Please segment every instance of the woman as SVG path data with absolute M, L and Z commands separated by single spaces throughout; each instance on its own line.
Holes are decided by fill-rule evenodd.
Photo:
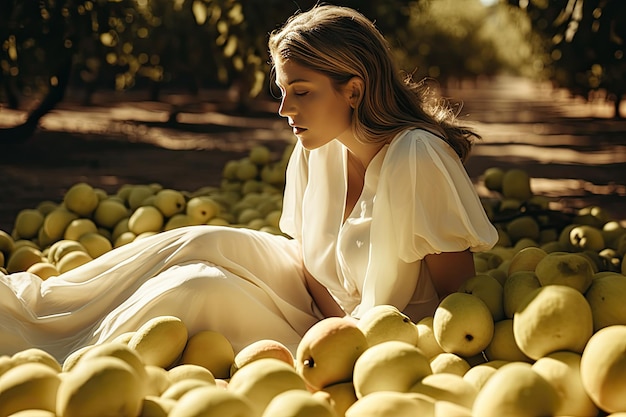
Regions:
M 106 341 L 138 327 L 152 317 L 170 314 L 181 318 L 192 334 L 205 329 L 220 331 L 230 340 L 236 351 L 255 340 L 269 337 L 295 349 L 303 333 L 318 320 L 330 316 L 358 317 L 374 305 L 393 304 L 416 321 L 433 313 L 437 303 L 475 273 L 472 252 L 492 248 L 497 238 L 462 164 L 472 146 L 473 132 L 455 125 L 451 112 L 429 102 L 426 88 L 402 80 L 392 61 L 387 43 L 371 22 L 352 9 L 333 6 L 319 6 L 291 18 L 283 28 L 271 34 L 269 44 L 276 84 L 281 92 L 280 114 L 287 119 L 298 139 L 288 165 L 281 229 L 293 239 L 250 230 L 210 226 L 196 226 L 172 230 L 120 247 L 79 268 L 42 282 L 26 272 L 0 277 L 0 355 L 35 346 L 47 350 L 61 360 L 80 346 Z

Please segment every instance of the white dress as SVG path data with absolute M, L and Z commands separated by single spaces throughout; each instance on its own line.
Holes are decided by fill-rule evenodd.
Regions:
M 420 267 L 421 260 L 426 254 L 467 249 L 477 251 L 489 248 L 497 241 L 497 233 L 487 218 L 465 170 L 451 148 L 437 137 L 420 130 L 411 130 L 399 135 L 377 155 L 368 167 L 363 193 L 346 222 L 342 222 L 345 203 L 347 150 L 337 140 L 310 152 L 296 145 L 288 166 L 281 227 L 292 239 L 252 230 L 214 226 L 191 226 L 160 233 L 117 248 L 78 268 L 44 281 L 26 272 L 0 276 L 0 355 L 13 353 L 31 347 L 43 348 L 61 361 L 74 350 L 86 345 L 107 341 L 125 332 L 135 330 L 153 316 L 172 315 L 181 318 L 192 335 L 206 329 L 222 332 L 237 351 L 253 341 L 268 338 L 280 341 L 294 351 L 305 331 L 322 317 L 307 291 L 302 270 L 302 263 L 331 293 L 346 312 L 356 317 L 375 304 L 394 304 L 401 309 L 429 314 L 434 308 L 437 298 L 429 277 Z

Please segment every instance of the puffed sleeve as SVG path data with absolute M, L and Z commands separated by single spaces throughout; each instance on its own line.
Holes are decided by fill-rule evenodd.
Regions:
M 302 236 L 302 204 L 308 180 L 308 153 L 298 140 L 295 145 L 287 165 L 285 180 L 285 187 L 284 191 L 282 212 L 279 224 L 281 231 L 297 240 L 301 240 Z
M 495 244 L 498 238 L 496 229 L 489 220 L 481 203 L 475 188 L 462 163 L 452 148 L 441 139 L 430 133 L 422 130 L 412 130 L 390 147 L 384 170 L 381 174 L 383 185 L 382 193 L 387 194 L 394 234 L 396 238 L 399 258 L 408 263 L 424 258 L 427 254 L 462 251 L 468 248 L 472 251 L 480 251 L 489 249 Z

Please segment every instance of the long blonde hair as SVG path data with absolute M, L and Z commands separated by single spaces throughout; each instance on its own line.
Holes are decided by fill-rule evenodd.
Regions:
M 328 76 L 338 88 L 356 75 L 364 81 L 364 91 L 355 109 L 353 120 L 353 129 L 356 136 L 366 142 L 380 142 L 408 128 L 423 128 L 443 138 L 456 152 L 463 162 L 469 156 L 474 139 L 481 137 L 468 128 L 456 124 L 456 114 L 449 105 L 434 94 L 427 82 L 413 82 L 410 77 L 404 78 L 396 67 L 389 44 L 371 21 L 355 10 L 343 6 L 318 5 L 306 12 L 298 13 L 291 17 L 283 27 L 272 32 L 269 39 L 269 51 L 273 61 L 288 60 Z

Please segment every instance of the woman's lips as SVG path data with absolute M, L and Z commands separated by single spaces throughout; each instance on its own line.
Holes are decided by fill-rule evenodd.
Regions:
M 292 128 L 295 135 L 298 135 L 306 131 L 308 129 L 304 128 L 295 126 L 292 127 L 294 128 Z

